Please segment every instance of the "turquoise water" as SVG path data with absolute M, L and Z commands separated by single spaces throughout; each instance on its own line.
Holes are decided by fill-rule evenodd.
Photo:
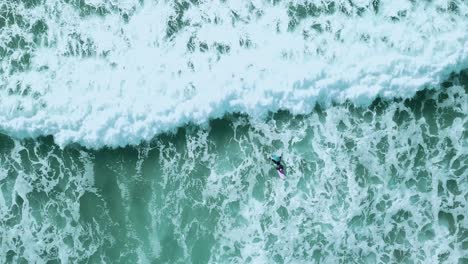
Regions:
M 38 0 L 0 1 L 0 263 L 376 263 L 468 263 L 468 18 L 468 2 L 459 0 L 417 1 L 336 0 L 312 1 L 256 1 Z M 270 158 L 271 153 L 282 154 L 287 179 L 280 179 Z
M 273 113 L 261 121 L 237 114 L 213 120 L 206 127 L 186 126 L 174 133 L 157 136 L 150 142 L 131 147 L 112 149 L 88 150 L 77 145 L 59 148 L 50 137 L 16 140 L 3 134 L 0 138 L 0 206 L 1 257 L 5 263 L 321 263 L 464 263 L 468 246 L 467 209 L 467 85 L 447 88 L 437 92 L 426 90 L 407 100 L 384 101 L 378 99 L 369 107 L 356 107 L 351 104 L 340 104 L 324 109 L 318 106 L 310 115 L 292 115 L 286 112 Z M 286 166 L 287 180 L 279 179 L 268 157 L 274 150 L 282 153 Z

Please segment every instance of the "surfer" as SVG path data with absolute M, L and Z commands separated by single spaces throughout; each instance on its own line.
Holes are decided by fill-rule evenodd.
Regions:
M 281 163 L 282 156 L 280 155 L 273 154 L 271 157 L 271 160 L 275 163 L 276 167 L 276 169 L 280 178 L 284 179 L 285 177 L 284 168 L 282 164 Z

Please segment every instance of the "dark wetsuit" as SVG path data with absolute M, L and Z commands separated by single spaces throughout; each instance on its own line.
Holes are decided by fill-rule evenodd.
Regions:
M 276 170 L 283 172 L 284 167 L 283 166 L 281 163 L 281 157 L 279 161 L 277 161 L 273 159 L 270 159 L 275 163 L 276 167 Z

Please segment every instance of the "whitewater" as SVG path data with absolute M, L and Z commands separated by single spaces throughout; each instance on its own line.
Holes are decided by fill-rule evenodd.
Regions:
M 251 0 L 239 1 L 167 0 L 0 0 L 0 263 L 373 263 L 468 263 L 468 1 L 459 0 L 408 1 L 356 0 Z M 274 153 L 282 155 L 287 179 L 280 180 L 269 157 Z
M 19 138 L 53 135 L 56 143 L 63 146 L 75 142 L 88 147 L 123 146 L 149 140 L 156 134 L 169 131 L 188 123 L 201 124 L 229 113 L 240 112 L 259 118 L 271 111 L 287 110 L 295 114 L 309 113 L 317 101 L 323 104 L 348 101 L 367 106 L 378 96 L 387 98 L 400 97 L 408 98 L 428 85 L 436 86 L 452 73 L 468 67 L 468 7 L 464 1 L 455 2 L 365 1 L 319 1 L 315 2 L 291 1 L 232 1 L 156 2 L 123 1 L 119 4 L 108 1 L 62 1 L 2 2 L 1 63 L 0 130 Z

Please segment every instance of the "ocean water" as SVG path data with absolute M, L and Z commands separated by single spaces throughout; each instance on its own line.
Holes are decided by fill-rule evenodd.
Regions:
M 304 1 L 202 1 L 0 0 L 0 263 L 468 263 L 468 2 L 459 0 L 419 1 L 340 0 Z M 283 154 L 287 180 L 280 180 L 269 157 L 273 153 Z

